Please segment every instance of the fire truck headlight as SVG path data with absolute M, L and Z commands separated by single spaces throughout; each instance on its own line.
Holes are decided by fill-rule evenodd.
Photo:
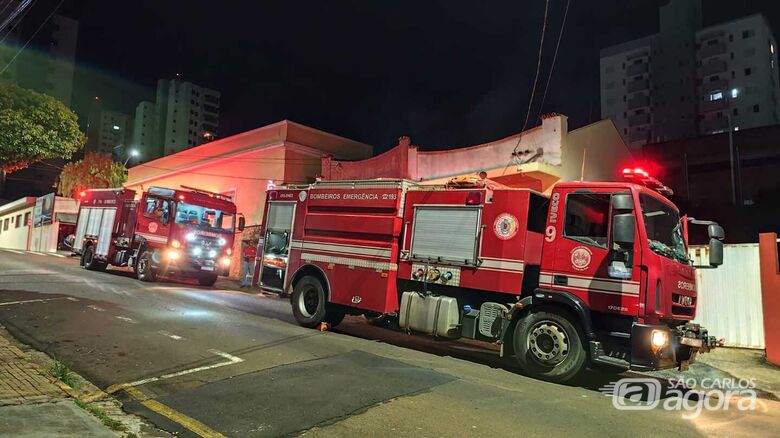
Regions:
M 669 340 L 669 335 L 667 331 L 661 330 L 653 330 L 651 334 L 651 345 L 654 352 L 656 352 L 668 344 Z
M 217 251 L 215 250 L 210 250 L 208 253 L 208 257 L 213 258 L 217 256 Z
M 200 256 L 202 253 L 202 248 L 200 247 L 194 247 L 192 251 L 194 256 Z
M 180 256 L 180 252 L 174 249 L 170 249 L 172 250 L 168 250 L 166 254 L 169 260 L 178 260 Z
M 217 240 L 219 246 L 223 246 L 227 243 L 225 238 L 219 238 L 218 241 Z
M 195 233 L 189 232 L 191 233 L 187 233 L 185 236 L 186 241 L 191 242 L 195 241 L 197 236 L 196 235 Z
M 181 247 L 181 243 L 177 240 L 172 240 L 171 243 L 171 247 L 175 248 L 179 248 Z
M 231 262 L 231 259 L 228 257 L 223 257 L 221 260 L 221 264 L 225 267 L 229 267 Z

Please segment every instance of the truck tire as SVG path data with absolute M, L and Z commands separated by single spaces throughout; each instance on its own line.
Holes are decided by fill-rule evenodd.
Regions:
M 570 382 L 584 369 L 587 353 L 583 345 L 584 336 L 581 331 L 569 317 L 553 311 L 539 310 L 528 314 L 517 322 L 513 336 L 515 359 L 523 371 L 534 377 L 549 381 L 560 383 Z
M 313 276 L 305 276 L 296 284 L 291 297 L 291 301 L 293 314 L 297 322 L 302 326 L 310 328 L 317 328 L 321 323 L 326 322 L 334 326 L 338 325 L 342 321 L 345 316 L 346 312 L 338 307 L 327 302 L 326 294 L 323 286 L 319 279 Z
M 136 262 L 135 269 L 138 280 L 146 282 L 152 282 L 156 281 L 157 275 L 155 271 L 152 267 L 152 256 L 151 252 L 147 251 L 143 251 L 138 258 Z
M 213 286 L 217 280 L 218 276 L 214 274 L 210 274 L 212 275 L 201 275 L 197 277 L 198 283 L 202 286 Z
M 95 259 L 94 245 L 88 245 L 85 249 L 82 255 L 81 260 L 81 264 L 85 269 L 93 271 L 100 271 L 105 270 L 107 264 L 99 261 Z

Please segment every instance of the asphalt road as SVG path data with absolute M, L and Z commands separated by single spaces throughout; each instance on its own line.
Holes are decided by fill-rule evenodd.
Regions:
M 214 432 L 229 436 L 438 436 L 674 436 L 722 435 L 767 436 L 780 429 L 780 402 L 760 399 L 754 410 L 703 410 L 698 417 L 685 419 L 689 411 L 620 411 L 597 388 L 620 376 L 589 373 L 579 386 L 556 385 L 525 377 L 493 353 L 469 344 L 438 341 L 369 326 L 359 317 L 349 317 L 335 331 L 322 333 L 295 325 L 288 301 L 229 290 L 205 288 L 178 282 L 141 283 L 125 271 L 90 272 L 79 268 L 76 259 L 0 250 L 0 323 L 22 341 L 61 360 L 103 389 L 132 388 L 115 392 L 125 402 L 125 409 L 146 417 L 161 428 L 185 436 Z

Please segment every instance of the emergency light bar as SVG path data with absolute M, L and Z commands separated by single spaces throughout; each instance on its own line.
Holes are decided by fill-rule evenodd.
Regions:
M 641 168 L 624 168 L 622 172 L 623 176 L 625 179 L 637 182 L 651 189 L 667 196 L 670 196 L 674 194 L 673 190 L 669 187 L 665 185 L 655 178 L 651 177 L 648 172 Z

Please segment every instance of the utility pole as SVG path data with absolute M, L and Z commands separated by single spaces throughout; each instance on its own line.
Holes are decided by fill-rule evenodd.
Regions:
M 732 195 L 732 202 L 735 207 L 737 204 L 736 178 L 735 167 L 735 157 L 733 143 L 733 129 L 732 124 L 731 113 L 730 111 L 727 112 L 728 130 L 728 139 L 730 158 L 731 187 Z

